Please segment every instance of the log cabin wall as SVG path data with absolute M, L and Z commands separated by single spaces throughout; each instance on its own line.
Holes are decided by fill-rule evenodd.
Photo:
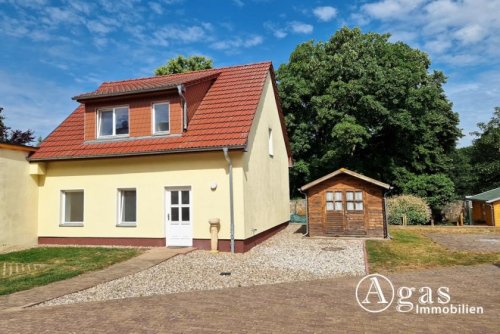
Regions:
M 308 202 L 309 236 L 353 236 L 384 237 L 384 200 L 383 202 L 384 189 L 371 183 L 346 174 L 341 174 L 324 181 L 307 190 Z M 362 192 L 362 210 L 347 210 L 347 192 L 357 193 Z M 327 192 L 333 193 L 333 205 L 337 210 L 331 210 L 332 204 L 329 204 L 330 210 L 327 210 Z M 335 193 L 341 193 L 342 207 L 340 211 L 340 203 L 335 203 L 335 201 L 341 201 Z M 358 209 L 361 207 L 358 200 Z

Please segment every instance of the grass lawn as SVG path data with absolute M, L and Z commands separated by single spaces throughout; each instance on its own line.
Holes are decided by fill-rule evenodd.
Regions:
M 485 263 L 500 263 L 500 252 L 494 253 L 480 253 L 451 251 L 433 241 L 424 234 L 431 233 L 499 233 L 498 229 L 485 228 L 449 227 L 390 227 L 389 233 L 393 239 L 384 241 L 368 240 L 367 245 L 368 259 L 370 267 L 370 272 L 381 272 L 379 273 L 420 269 L 440 266 L 469 265 Z
M 0 295 L 3 295 L 27 289 L 76 276 L 85 272 L 101 269 L 118 262 L 124 261 L 141 253 L 140 249 L 126 248 L 71 247 L 42 247 L 3 254 L 0 254 Z

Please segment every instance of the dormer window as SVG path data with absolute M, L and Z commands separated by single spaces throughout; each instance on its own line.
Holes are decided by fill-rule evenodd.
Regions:
M 117 107 L 113 108 L 107 108 L 98 110 L 98 137 L 123 136 L 129 134 L 129 112 L 128 107 Z
M 170 125 L 169 102 L 162 102 L 160 103 L 154 103 L 152 107 L 153 111 L 153 134 L 168 134 L 170 130 Z

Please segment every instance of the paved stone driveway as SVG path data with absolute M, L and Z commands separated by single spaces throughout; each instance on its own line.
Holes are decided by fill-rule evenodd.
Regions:
M 451 250 L 460 251 L 489 252 L 500 252 L 500 235 L 496 234 L 452 234 L 430 233 L 426 235 L 436 242 Z
M 435 289 L 440 286 L 450 286 L 451 303 L 482 306 L 486 310 L 484 315 L 421 315 L 396 313 L 393 307 L 380 314 L 370 314 L 360 309 L 354 298 L 355 287 L 359 278 L 343 278 L 194 292 L 99 302 L 47 307 L 0 313 L 0 333 L 156 333 L 160 332 L 193 333 L 260 333 L 264 332 L 279 333 L 350 333 L 373 332 L 396 333 L 400 332 L 417 333 L 498 333 L 500 322 L 498 315 L 500 310 L 500 269 L 493 265 L 464 266 L 388 275 L 396 286 L 429 286 Z

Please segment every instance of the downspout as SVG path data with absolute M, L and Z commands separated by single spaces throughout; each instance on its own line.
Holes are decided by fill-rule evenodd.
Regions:
M 299 192 L 305 196 L 305 201 L 306 201 L 305 205 L 306 209 L 306 232 L 302 235 L 304 236 L 308 236 L 309 232 L 309 225 L 308 208 L 308 198 L 307 193 L 302 192 L 300 188 L 299 187 Z
M 224 147 L 223 150 L 224 156 L 227 162 L 228 162 L 229 176 L 229 182 L 230 204 L 230 245 L 231 253 L 235 254 L 235 249 L 234 226 L 234 210 L 233 187 L 233 167 L 231 159 L 229 156 L 227 147 Z
M 184 94 L 185 90 L 185 86 L 182 84 L 178 85 L 177 84 L 177 88 L 179 96 L 182 98 L 183 102 L 182 106 L 183 110 L 183 130 L 187 130 L 187 102 L 186 98 Z
M 383 196 L 384 206 L 384 215 L 383 219 L 384 229 L 384 238 L 387 239 L 391 239 L 388 228 L 387 209 L 387 202 L 386 198 L 389 193 L 395 188 L 391 187 L 386 191 L 385 191 Z

